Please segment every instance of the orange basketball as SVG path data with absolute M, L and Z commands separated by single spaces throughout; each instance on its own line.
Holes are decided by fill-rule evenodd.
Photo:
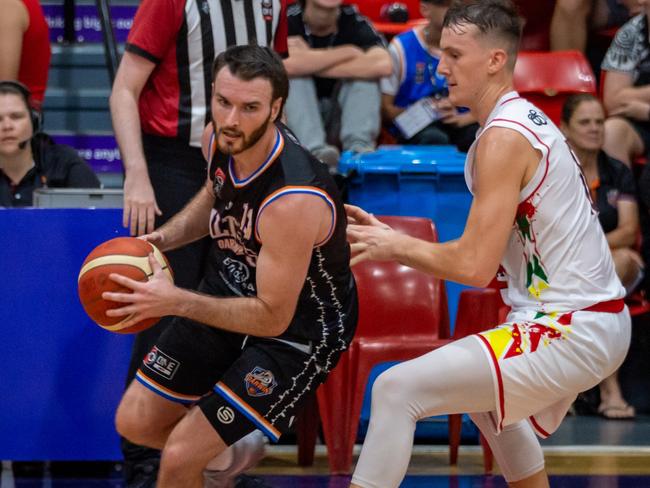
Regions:
M 126 306 L 126 304 L 105 300 L 101 297 L 104 291 L 118 292 L 131 292 L 131 290 L 120 285 L 109 279 L 109 274 L 116 273 L 138 281 L 146 281 L 150 279 L 153 273 L 148 261 L 148 255 L 152 252 L 165 272 L 173 279 L 173 274 L 166 258 L 157 248 L 147 241 L 131 237 L 118 237 L 103 243 L 96 247 L 86 258 L 82 265 L 78 280 L 78 289 L 79 297 L 84 309 L 91 319 L 103 328 L 112 332 L 125 334 L 138 332 L 154 325 L 161 318 L 148 318 L 126 328 L 123 324 L 131 317 L 110 317 L 106 316 L 106 310 Z

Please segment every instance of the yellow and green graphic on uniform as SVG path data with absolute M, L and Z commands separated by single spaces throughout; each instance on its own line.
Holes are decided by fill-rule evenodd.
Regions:
M 526 287 L 530 295 L 539 300 L 543 291 L 549 287 L 548 277 L 543 265 L 541 258 L 535 244 L 535 238 L 532 223 L 536 208 L 529 200 L 520 203 L 517 209 L 517 213 L 515 218 L 517 229 L 525 249 L 524 256 L 526 263 Z

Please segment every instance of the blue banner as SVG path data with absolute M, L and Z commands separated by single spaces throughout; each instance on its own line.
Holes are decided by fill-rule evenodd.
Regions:
M 75 148 L 78 152 L 90 165 L 96 173 L 120 173 L 123 171 L 122 162 L 118 146 L 113 134 L 99 135 L 65 134 L 52 134 L 53 139 L 60 144 L 65 144 Z
M 81 43 L 85 42 L 92 43 L 102 42 L 102 29 L 100 20 L 95 5 L 75 5 L 74 29 L 76 42 Z M 116 5 L 110 7 L 110 11 L 115 38 L 118 43 L 124 43 L 130 30 L 137 7 L 136 5 Z M 49 27 L 51 42 L 59 42 L 63 41 L 64 23 L 63 5 L 44 4 L 42 6 L 46 21 Z

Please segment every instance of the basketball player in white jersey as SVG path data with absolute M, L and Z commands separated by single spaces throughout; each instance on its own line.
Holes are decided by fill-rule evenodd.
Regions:
M 468 412 L 488 440 L 505 478 L 512 487 L 549 487 L 542 450 L 534 434 L 545 438 L 557 428 L 577 393 L 594 386 L 619 368 L 630 342 L 630 317 L 622 299 L 625 292 L 614 271 L 611 256 L 578 164 L 557 127 L 537 108 L 514 92 L 512 78 L 522 23 L 509 0 L 476 0 L 452 4 L 445 18 L 441 42 L 443 52 L 438 71 L 448 79 L 450 99 L 454 105 L 468 107 L 477 117 L 481 127 L 466 159 L 466 181 L 474 196 L 464 233 L 457 241 L 431 244 L 396 232 L 358 207 L 348 207 L 348 234 L 354 256 L 353 263 L 365 260 L 394 260 L 444 279 L 475 286 L 486 286 L 496 274 L 504 286 L 503 298 L 513 308 L 504 325 L 461 340 L 388 370 L 374 383 L 370 426 L 351 484 L 365 488 L 398 487 L 408 467 L 416 420 L 433 415 Z

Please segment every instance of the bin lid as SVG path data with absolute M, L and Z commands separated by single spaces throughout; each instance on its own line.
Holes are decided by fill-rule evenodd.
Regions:
M 339 164 L 339 171 L 343 174 L 349 174 L 353 171 L 362 175 L 367 173 L 376 174 L 401 174 L 406 173 L 415 174 L 420 173 L 425 174 L 456 175 L 464 172 L 466 154 L 459 151 L 455 146 L 439 145 L 383 145 L 378 147 L 376 151 L 365 153 L 354 153 L 347 151 L 342 154 Z

